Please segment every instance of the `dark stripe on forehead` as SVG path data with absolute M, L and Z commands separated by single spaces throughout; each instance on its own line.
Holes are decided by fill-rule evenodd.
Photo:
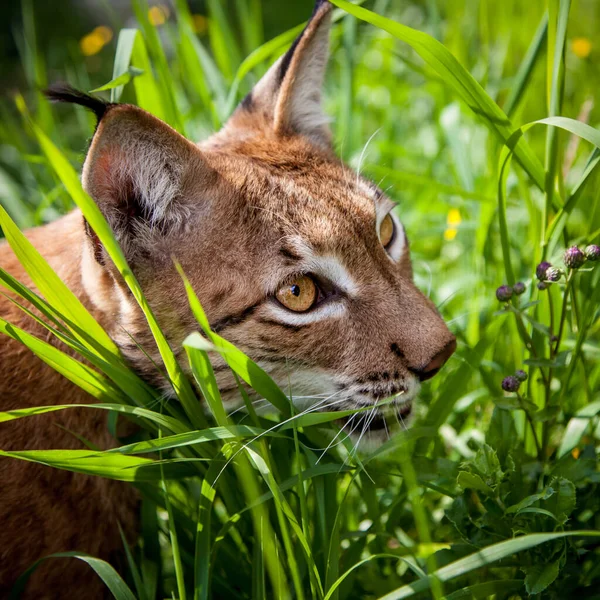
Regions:
M 241 324 L 252 315 L 261 303 L 262 301 L 247 307 L 241 311 L 224 317 L 211 324 L 211 329 L 217 333 L 229 327 Z
M 218 306 L 228 297 L 232 295 L 234 291 L 234 285 L 230 285 L 222 289 L 216 293 L 211 299 L 211 303 L 216 306 Z
M 288 246 L 282 246 L 279 251 L 281 255 L 290 260 L 295 261 L 299 261 L 303 258 L 299 255 L 292 249 Z
M 297 332 L 310 324 L 302 325 L 294 325 L 269 319 L 260 318 L 262 319 L 258 319 L 258 322 L 264 325 L 281 327 L 288 330 L 293 332 Z

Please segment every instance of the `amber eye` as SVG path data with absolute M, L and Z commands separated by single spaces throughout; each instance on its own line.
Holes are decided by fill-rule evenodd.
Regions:
M 300 276 L 280 288 L 276 293 L 276 297 L 281 304 L 290 310 L 297 312 L 304 312 L 310 309 L 316 301 L 318 296 L 318 290 L 316 285 L 310 277 L 306 276 Z
M 388 213 L 384 218 L 380 226 L 380 231 L 379 236 L 382 244 L 386 249 L 392 240 L 394 233 L 394 223 L 392 218 Z

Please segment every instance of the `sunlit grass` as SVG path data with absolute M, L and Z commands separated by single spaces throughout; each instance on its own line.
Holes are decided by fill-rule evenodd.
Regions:
M 1 283 L 41 310 L 53 334 L 84 357 L 95 369 L 43 342 L 18 335 L 35 353 L 88 390 L 102 409 L 134 416 L 145 431 L 137 441 L 110 452 L 12 453 L 17 458 L 134 482 L 143 495 L 142 543 L 133 548 L 124 582 L 109 568 L 91 561 L 117 598 L 371 598 L 404 598 L 425 591 L 436 598 L 501 598 L 538 592 L 550 597 L 572 597 L 599 584 L 597 541 L 589 537 L 600 529 L 597 458 L 600 375 L 600 269 L 578 274 L 564 339 L 565 366 L 552 366 L 554 386 L 538 386 L 534 352 L 549 360 L 543 330 L 534 324 L 549 322 L 551 297 L 557 307 L 561 296 L 557 285 L 545 296 L 535 289 L 535 266 L 543 256 L 558 264 L 564 246 L 600 242 L 600 203 L 596 170 L 600 140 L 597 108 L 588 108 L 600 81 L 593 59 L 600 15 L 594 3 L 557 1 L 541 2 L 419 3 L 365 2 L 366 11 L 343 0 L 333 2 L 360 19 L 336 12 L 327 100 L 340 156 L 372 177 L 396 201 L 411 243 L 417 283 L 429 293 L 459 339 L 459 350 L 440 375 L 424 386 L 415 426 L 365 456 L 354 452 L 351 440 L 331 444 L 336 414 L 296 413 L 287 396 L 253 362 L 211 331 L 192 289 L 187 288 L 191 310 L 208 338 L 188 337 L 185 349 L 209 413 L 201 411 L 191 384 L 182 374 L 103 216 L 82 190 L 76 172 L 91 124 L 83 113 L 51 110 L 35 92 L 48 82 L 47 71 L 59 69 L 73 85 L 89 90 L 104 86 L 113 101 L 135 102 L 195 140 L 218 128 L 270 62 L 287 48 L 299 30 L 283 31 L 273 42 L 265 39 L 260 1 L 207 2 L 207 15 L 193 14 L 182 0 L 170 7 L 132 0 L 138 30 L 97 28 L 73 43 L 72 68 L 53 64 L 36 45 L 34 3 L 25 3 L 23 68 L 27 76 L 26 100 L 4 102 L 0 130 L 0 223 L 43 297 L 36 298 L 4 274 Z M 91 318 L 55 280 L 44 260 L 23 242 L 10 217 L 21 227 L 52 219 L 76 205 L 84 212 L 146 313 L 180 404 L 165 401 L 127 368 L 102 332 L 90 337 Z M 247 397 L 247 410 L 226 416 L 207 357 L 220 352 L 240 379 L 249 383 L 272 409 L 258 415 Z M 529 361 L 528 399 L 538 411 L 534 425 L 502 393 L 499 382 Z M 493 290 L 518 280 L 526 282 L 531 320 L 500 309 Z M 103 78 L 89 73 L 83 61 L 108 56 L 113 49 L 116 57 Z M 531 122 L 556 115 L 587 120 L 590 126 L 559 118 L 528 129 Z M 1 421 L 27 417 L 33 410 L 0 415 Z M 536 457 L 534 434 L 543 440 L 542 456 Z M 19 333 L 1 321 L 0 333 Z

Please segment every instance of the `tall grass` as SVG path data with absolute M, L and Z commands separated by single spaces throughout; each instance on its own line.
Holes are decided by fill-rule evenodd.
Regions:
M 192 333 L 184 345 L 206 412 L 201 409 L 193 386 L 175 360 L 137 282 L 100 211 L 81 188 L 76 171 L 89 125 L 83 113 L 57 114 L 35 93 L 53 71 L 36 45 L 34 3 L 24 2 L 23 63 L 30 91 L 2 105 L 0 175 L 4 181 L 0 222 L 5 236 L 37 286 L 32 292 L 2 271 L 1 284 L 38 309 L 48 329 L 86 363 L 0 320 L 0 331 L 17 339 L 93 397 L 91 407 L 131 416 L 144 430 L 137 440 L 112 450 L 0 452 L 4 456 L 131 482 L 143 495 L 141 543 L 127 552 L 129 569 L 123 580 L 107 563 L 80 555 L 119 598 L 384 598 L 388 600 L 428 594 L 436 598 L 503 598 L 540 593 L 549 598 L 568 598 L 600 583 L 598 473 L 600 361 L 599 335 L 600 268 L 573 275 L 574 285 L 554 284 L 544 295 L 535 288 L 534 268 L 543 257 L 557 263 L 565 245 L 599 242 L 600 212 L 596 173 L 600 144 L 596 111 L 581 111 L 600 81 L 593 59 L 600 13 L 593 2 L 503 2 L 394 3 L 384 0 L 359 5 L 333 0 L 336 6 L 331 77 L 326 101 L 341 156 L 373 177 L 395 199 L 411 241 L 417 281 L 434 299 L 460 341 L 457 355 L 423 391 L 416 425 L 367 454 L 355 453 L 350 439 L 328 446 L 337 413 L 297 412 L 287 396 L 253 361 L 212 331 L 184 272 L 189 304 L 205 337 Z M 114 45 L 103 50 L 104 61 L 114 51 L 112 81 L 91 81 L 82 58 L 74 49 L 63 75 L 75 86 L 106 90 L 114 101 L 133 101 L 195 140 L 218 128 L 266 67 L 290 45 L 301 24 L 265 42 L 259 1 L 208 2 L 208 34 L 198 37 L 187 3 L 176 0 L 171 20 L 153 26 L 145 0 L 131 0 L 138 27 L 121 30 Z M 146 314 L 178 402 L 166 402 L 126 366 L 114 345 L 18 229 L 54 218 L 76 204 L 85 214 Z M 269 403 L 272 411 L 259 415 L 240 387 L 247 411 L 226 415 L 210 364 L 210 353 L 221 353 L 235 374 Z M 526 397 L 504 397 L 499 381 L 521 366 L 529 372 Z M 527 283 L 526 301 L 512 302 L 500 311 L 493 289 L 519 280 Z M 564 323 L 564 335 L 556 352 L 547 340 L 551 317 Z M 71 407 L 54 406 L 0 414 L 3 421 Z M 592 43 L 590 58 L 583 46 L 572 45 L 576 37 Z

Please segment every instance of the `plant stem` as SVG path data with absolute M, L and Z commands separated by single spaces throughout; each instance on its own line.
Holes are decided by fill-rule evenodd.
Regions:
M 516 394 L 522 409 L 525 413 L 528 422 L 531 428 L 533 438 L 537 453 L 538 460 L 542 460 L 542 453 L 540 444 L 537 435 L 534 423 L 530 413 L 525 406 L 521 395 L 517 392 Z
M 521 314 L 515 309 L 512 312 L 515 314 L 516 322 L 518 330 L 527 348 L 532 356 L 537 359 L 539 357 L 535 349 L 534 343 L 532 338 L 527 331 L 526 327 Z M 548 381 L 542 367 L 539 367 L 540 373 L 545 386 L 548 386 Z
M 567 311 L 569 295 L 572 287 L 574 272 L 571 268 L 568 273 L 565 288 L 563 294 L 560 320 L 558 333 L 556 337 L 556 341 L 553 346 L 551 342 L 551 356 L 552 358 L 558 355 L 558 353 L 563 334 Z M 545 448 L 549 439 L 553 419 L 547 422 L 544 422 L 542 430 L 542 442 Z M 546 396 L 546 406 L 549 406 L 551 402 L 551 395 L 550 385 L 552 378 L 552 370 L 549 371 L 550 378 L 548 382 L 548 386 Z
M 559 324 L 559 328 L 555 344 L 554 351 L 555 355 L 558 352 L 564 329 L 566 318 L 568 299 L 573 279 L 573 270 L 570 270 L 568 275 L 564 292 L 563 297 L 563 302 Z
M 552 291 L 550 288 L 548 291 L 549 306 L 550 320 L 550 358 L 553 359 L 555 354 L 554 352 L 552 339 L 554 335 L 555 326 L 554 309 L 554 303 L 552 297 Z
M 554 304 L 552 298 L 552 287 L 548 291 L 550 319 L 550 342 L 549 346 L 550 356 L 550 360 L 553 361 L 556 355 L 556 351 L 553 340 L 555 326 L 554 319 Z M 553 368 L 549 366 L 548 378 L 545 384 L 545 398 L 544 407 L 550 406 L 551 394 L 551 384 L 553 377 Z M 542 443 L 545 449 L 547 440 L 547 428 L 542 425 Z

